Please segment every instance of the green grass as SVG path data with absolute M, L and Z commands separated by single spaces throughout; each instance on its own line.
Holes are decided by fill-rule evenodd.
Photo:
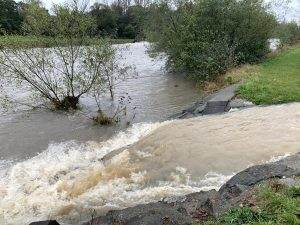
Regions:
M 61 46 L 65 46 L 67 42 L 67 41 L 63 39 L 63 38 L 58 41 L 54 41 L 53 38 L 49 37 L 26 36 L 24 36 L 16 35 L 10 36 L 4 35 L 6 36 L 0 36 L 0 46 L 11 47 L 29 48 L 38 47 L 54 47 L 58 45 Z M 111 39 L 111 43 L 113 44 L 117 44 L 130 43 L 134 41 L 131 39 Z M 91 45 L 97 42 L 97 38 L 91 38 L 85 43 L 83 44 L 87 45 Z
M 271 104 L 278 104 L 283 103 L 300 101 L 300 44 L 291 47 L 287 50 L 285 50 L 278 54 L 277 56 L 270 58 L 261 64 L 254 66 L 256 68 L 256 72 L 251 75 L 245 76 L 245 83 L 241 86 L 237 92 L 239 96 L 252 102 L 259 105 L 264 104 L 266 105 Z
M 251 205 L 246 205 L 242 207 L 232 209 L 226 213 L 218 219 L 214 221 L 209 221 L 202 224 L 205 225 L 230 225 L 228 224 L 237 225 L 300 225 L 300 220 L 299 216 L 300 212 L 300 187 L 287 187 L 280 184 L 273 183 L 272 185 L 266 185 L 262 187 L 256 192 L 254 197 L 255 201 L 252 200 Z

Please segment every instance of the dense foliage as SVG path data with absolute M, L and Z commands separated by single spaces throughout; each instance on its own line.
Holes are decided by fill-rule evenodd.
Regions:
M 12 0 L 0 0 L 0 34 L 8 33 L 9 34 L 16 33 L 20 32 L 23 19 L 20 10 L 21 12 L 21 5 L 23 5 L 19 3 L 19 4 Z
M 300 40 L 300 26 L 295 22 L 281 22 L 283 23 L 279 23 L 275 29 L 274 37 L 276 37 L 280 39 L 282 44 L 293 44 Z
M 147 3 L 137 0 L 133 6 L 129 1 L 117 1 L 110 4 L 112 5 L 95 3 L 85 12 L 85 16 L 93 19 L 95 23 L 95 27 L 87 32 L 89 35 L 94 37 L 101 36 L 108 36 L 114 38 L 123 38 L 139 40 L 144 38 L 143 29 L 144 22 L 148 13 Z M 40 17 L 49 21 L 55 21 L 55 12 L 50 13 L 46 8 L 45 9 L 39 0 L 29 0 L 25 2 L 16 3 L 14 0 L 0 0 L 0 34 L 12 34 L 31 35 L 35 35 L 27 26 L 27 20 L 32 18 L 32 16 L 36 17 Z M 44 31 L 40 33 L 44 36 L 51 36 L 55 35 L 55 27 L 53 23 L 51 27 L 43 26 Z M 33 16 L 32 12 L 36 12 L 37 14 Z
M 239 64 L 255 62 L 263 58 L 269 51 L 269 38 L 280 38 L 283 44 L 291 44 L 297 42 L 300 38 L 300 26 L 294 22 L 278 22 L 269 8 L 265 5 L 263 0 L 198 0 L 194 1 L 186 0 L 173 2 L 167 1 L 154 2 L 141 0 L 137 0 L 133 3 L 129 0 L 117 0 L 110 5 L 97 3 L 90 7 L 86 6 L 85 12 L 81 15 L 84 20 L 92 25 L 85 26 L 85 35 L 91 38 L 105 37 L 137 40 L 142 40 L 146 38 L 153 43 L 152 53 L 164 52 L 168 58 L 168 67 L 176 71 L 186 72 L 198 81 L 213 80 L 219 75 L 224 73 L 230 68 Z M 61 45 L 65 45 L 65 34 L 61 35 L 61 32 L 57 30 L 57 21 L 55 9 L 50 13 L 43 6 L 39 0 L 28 0 L 24 3 L 17 3 L 13 0 L 0 0 L 0 34 L 16 34 L 28 36 L 36 36 L 44 43 L 36 46 L 51 46 L 55 45 L 46 38 L 60 36 Z M 5 43 L 11 39 L 4 38 Z M 19 37 L 12 41 L 19 41 Z M 39 21 L 35 25 L 34 21 Z
M 91 8 L 90 15 L 95 19 L 96 23 L 96 28 L 93 33 L 94 35 L 101 36 L 105 35 L 117 38 L 126 38 L 138 40 L 142 39 L 144 36 L 142 28 L 148 12 L 146 7 L 140 5 L 136 5 L 125 7 L 114 2 L 111 6 L 102 4 L 95 3 Z
M 264 57 L 268 50 L 268 39 L 272 37 L 272 33 L 276 22 L 275 18 L 272 14 L 268 12 L 261 0 L 199 0 L 194 3 L 190 2 L 179 2 L 175 11 L 173 4 L 163 3 L 155 5 L 152 19 L 153 23 L 148 32 L 150 40 L 154 42 L 153 47 L 153 52 L 165 52 L 168 57 L 168 64 L 171 69 L 182 71 L 186 71 L 195 78 L 199 80 L 212 80 L 218 75 L 223 73 L 229 68 L 240 63 L 254 62 Z

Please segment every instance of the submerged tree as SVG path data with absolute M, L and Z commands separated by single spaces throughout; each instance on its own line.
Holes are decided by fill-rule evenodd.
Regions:
M 50 103 L 53 108 L 62 110 L 75 109 L 78 107 L 79 100 L 82 95 L 107 88 L 112 91 L 110 87 L 110 82 L 116 71 L 110 69 L 108 74 L 108 67 L 114 59 L 115 53 L 112 46 L 108 40 L 100 39 L 95 45 L 83 46 L 89 39 L 89 31 L 93 29 L 94 23 L 91 17 L 87 16 L 85 12 L 87 5 L 75 0 L 66 6 L 54 5 L 54 16 L 50 16 L 35 2 L 28 7 L 25 28 L 36 35 L 43 35 L 46 28 L 51 31 L 52 36 L 52 42 L 57 43 L 55 48 L 40 48 L 36 49 L 26 48 L 0 46 L 1 57 L 0 61 L 1 73 L 1 78 L 9 81 L 19 86 L 26 87 L 35 99 L 41 99 L 46 100 L 46 104 Z M 60 45 L 63 38 L 65 45 Z

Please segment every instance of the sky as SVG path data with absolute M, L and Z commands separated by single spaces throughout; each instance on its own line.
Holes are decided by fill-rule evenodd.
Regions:
M 289 7 L 287 8 L 282 7 L 278 6 L 277 7 L 275 6 L 273 7 L 275 12 L 276 12 L 280 19 L 285 19 L 289 21 L 293 20 L 299 23 L 300 25 L 300 0 L 282 0 L 285 1 L 290 1 Z M 268 2 L 276 2 L 273 0 L 268 0 Z
M 289 21 L 294 20 L 300 24 L 300 0 L 284 0 L 287 1 L 291 1 L 289 8 L 285 8 L 277 6 L 277 8 L 275 5 L 274 9 L 278 15 L 278 16 L 281 20 L 285 19 Z M 42 0 L 43 4 L 47 7 L 46 8 L 50 10 L 51 8 L 52 3 L 63 3 L 66 1 L 64 0 Z M 91 5 L 96 2 L 105 3 L 113 1 L 114 0 L 89 0 Z M 274 3 L 276 1 L 272 0 L 267 0 L 265 1 Z M 17 0 L 20 1 L 22 0 Z

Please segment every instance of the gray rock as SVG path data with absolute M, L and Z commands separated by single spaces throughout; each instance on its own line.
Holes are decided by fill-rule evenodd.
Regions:
M 290 168 L 294 169 L 296 172 L 295 176 L 300 176 L 300 152 L 298 153 L 293 155 L 285 158 L 277 162 L 271 163 L 274 164 L 280 164 L 288 166 Z
M 199 104 L 195 110 L 192 112 L 195 114 L 200 114 L 204 111 L 207 106 L 207 103 L 201 103 L 203 104 Z
M 94 220 L 84 224 L 85 225 L 116 225 L 114 224 L 123 225 L 165 225 L 169 224 L 176 225 L 185 225 L 192 224 L 192 219 L 187 213 L 184 209 L 174 207 L 170 207 L 170 205 L 162 202 L 152 203 L 138 206 L 117 211 L 111 211 L 105 216 L 94 219 Z
M 189 215 L 194 219 L 202 220 L 215 215 L 218 211 L 219 199 L 219 193 L 215 190 L 210 190 L 212 191 L 203 192 L 205 191 L 190 194 L 185 196 L 185 200 L 181 202 L 174 202 L 169 205 L 173 206 L 171 207 L 184 208 Z
M 294 169 L 282 164 L 279 162 L 275 164 L 267 164 L 255 166 L 249 168 L 237 174 L 233 177 L 225 184 L 220 188 L 219 192 L 221 196 L 222 201 L 225 201 L 239 195 L 244 191 L 249 189 L 260 182 L 268 180 L 273 178 L 277 178 L 290 177 L 297 174 L 297 173 Z
M 229 101 L 208 101 L 205 108 L 202 113 L 204 115 L 215 114 L 227 112 L 229 110 L 228 105 Z
M 184 202 L 185 201 L 187 197 L 185 196 L 169 196 L 171 197 L 167 197 L 162 200 L 162 202 L 169 204 L 172 203 Z
M 229 101 L 235 96 L 235 92 L 239 86 L 241 84 L 236 84 L 229 86 L 213 94 L 208 97 L 208 101 Z
M 235 95 L 235 92 L 239 85 L 240 84 L 236 84 L 225 88 L 217 92 L 212 94 L 197 102 L 192 106 L 184 110 L 180 113 L 178 113 L 170 117 L 170 119 L 185 119 L 193 117 L 198 116 L 213 114 L 217 114 L 227 112 L 231 109 L 230 101 L 231 102 Z M 243 101 L 243 103 L 239 103 L 239 107 L 243 107 L 243 105 L 247 105 L 247 108 L 250 104 L 250 103 Z

